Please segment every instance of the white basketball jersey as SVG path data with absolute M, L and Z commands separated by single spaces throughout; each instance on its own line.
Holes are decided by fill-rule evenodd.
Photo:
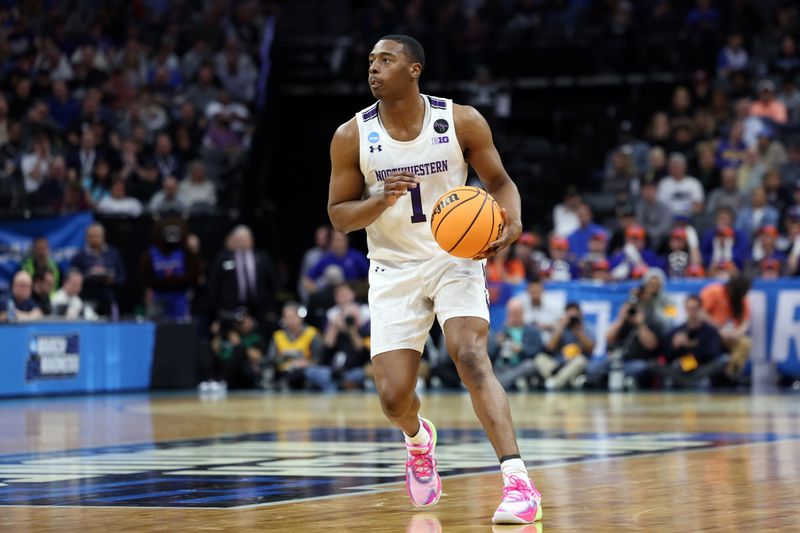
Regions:
M 434 240 L 430 227 L 430 217 L 436 200 L 447 191 L 466 184 L 467 165 L 457 139 L 453 117 L 453 105 L 451 100 L 422 95 L 425 105 L 425 117 L 419 137 L 411 141 L 403 142 L 392 139 L 381 124 L 378 111 L 379 101 L 356 114 L 360 141 L 360 167 L 366 183 L 366 197 L 383 194 L 383 182 L 392 172 L 405 171 L 418 175 L 420 182 L 417 187 L 398 199 L 395 205 L 387 209 L 366 229 L 370 259 L 399 262 L 427 260 L 444 252 Z

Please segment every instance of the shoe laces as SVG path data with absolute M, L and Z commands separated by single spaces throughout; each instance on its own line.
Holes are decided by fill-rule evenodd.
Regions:
M 436 464 L 436 460 L 430 452 L 415 453 L 409 450 L 410 456 L 407 460 L 406 467 L 411 469 L 416 478 L 423 478 L 432 476 Z
M 533 491 L 528 481 L 512 474 L 503 489 L 503 499 L 510 501 L 529 501 L 532 499 Z

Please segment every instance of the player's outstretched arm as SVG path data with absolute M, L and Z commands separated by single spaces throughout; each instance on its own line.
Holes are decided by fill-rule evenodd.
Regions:
M 364 228 L 372 223 L 386 209 L 395 204 L 398 198 L 406 194 L 408 189 L 416 187 L 419 181 L 418 177 L 408 173 L 397 173 L 385 178 L 383 195 L 377 195 L 364 199 L 364 178 L 360 170 L 359 155 L 359 137 L 355 118 L 337 128 L 332 141 L 330 151 L 332 169 L 329 188 L 328 213 L 335 230 L 349 232 Z
M 481 254 L 474 259 L 481 259 L 495 255 L 497 251 L 512 244 L 519 236 L 522 230 L 521 219 L 521 202 L 518 189 L 505 170 L 493 141 L 489 125 L 481 114 L 471 106 L 454 105 L 454 114 L 459 142 L 468 161 L 476 171 L 486 190 L 494 197 L 501 209 L 501 213 L 504 219 L 504 228 L 500 236 Z

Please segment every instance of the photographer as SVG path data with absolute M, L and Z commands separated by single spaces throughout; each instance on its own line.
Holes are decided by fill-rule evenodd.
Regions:
M 659 269 L 650 269 L 645 275 L 642 285 L 633 290 L 628 300 L 621 306 L 619 314 L 607 332 L 607 343 L 614 356 L 619 356 L 625 363 L 625 374 L 635 380 L 640 380 L 648 371 L 651 363 L 661 352 L 662 346 L 669 327 L 669 322 L 665 313 L 668 303 L 662 292 L 664 274 Z
M 580 376 L 588 365 L 589 359 L 595 346 L 594 333 L 584 322 L 582 312 L 578 303 L 571 302 L 566 304 L 564 314 L 555 327 L 546 347 L 548 353 L 541 353 L 535 357 L 534 362 L 537 371 L 545 380 L 545 387 L 549 390 L 562 388 Z
M 327 312 L 328 321 L 323 338 L 325 351 L 322 364 L 307 368 L 306 377 L 313 386 L 326 392 L 333 392 L 340 388 L 362 388 L 365 376 L 364 366 L 369 362 L 369 307 L 356 303 L 354 290 L 347 283 L 336 286 L 334 293 L 336 305 Z
M 304 323 L 305 309 L 295 302 L 288 302 L 283 307 L 280 328 L 274 334 L 268 351 L 267 360 L 270 365 L 274 365 L 276 382 L 280 386 L 285 386 L 293 390 L 300 390 L 304 388 L 307 382 L 306 375 L 307 369 L 322 359 L 323 349 L 322 340 L 317 329 Z
M 670 362 L 670 375 L 681 386 L 691 386 L 699 384 L 704 378 L 714 378 L 717 374 L 721 374 L 727 363 L 727 356 L 723 355 L 721 340 L 716 328 L 706 320 L 700 297 L 695 294 L 690 294 L 685 301 L 686 322 L 674 328 L 670 334 L 668 351 Z
M 223 313 L 220 321 L 216 321 L 211 327 L 213 337 L 211 343 L 211 347 L 214 357 L 214 374 L 222 380 L 230 388 L 235 389 L 258 388 L 261 383 L 261 367 L 265 351 L 265 342 L 258 330 L 254 318 L 242 307 L 229 314 Z

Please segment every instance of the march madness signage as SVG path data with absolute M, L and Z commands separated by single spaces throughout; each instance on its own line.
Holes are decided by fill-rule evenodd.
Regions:
M 57 378 L 71 378 L 77 376 L 80 366 L 79 333 L 67 333 L 65 334 L 34 334 L 29 344 L 26 366 L 26 381 Z

